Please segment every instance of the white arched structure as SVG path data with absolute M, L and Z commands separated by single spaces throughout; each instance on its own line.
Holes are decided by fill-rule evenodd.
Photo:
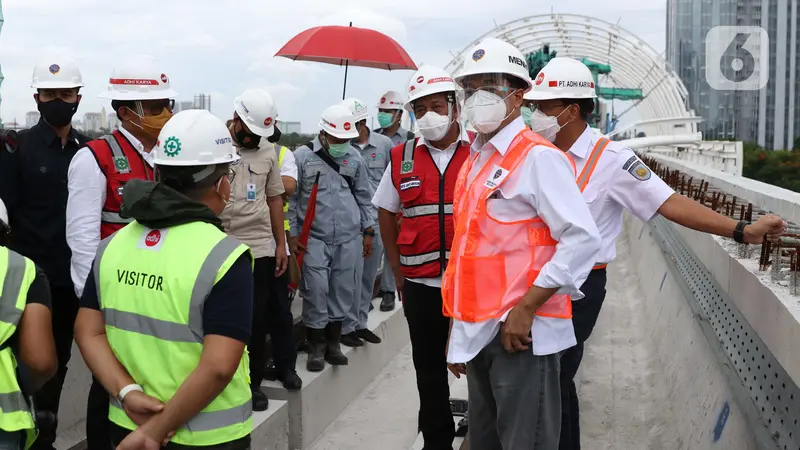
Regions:
M 601 84 L 626 88 L 641 88 L 645 98 L 634 104 L 643 125 L 636 130 L 645 132 L 648 136 L 661 135 L 685 135 L 690 142 L 698 141 L 697 128 L 697 118 L 692 110 L 688 109 L 686 100 L 687 91 L 681 80 L 657 51 L 644 41 L 615 24 L 587 16 L 572 14 L 548 14 L 527 17 L 504 24 L 476 39 L 461 50 L 445 68 L 454 74 L 462 67 L 464 58 L 470 57 L 472 48 L 486 37 L 500 38 L 514 45 L 524 53 L 537 51 L 546 43 L 561 56 L 577 58 L 585 57 L 596 62 L 611 65 L 611 75 L 601 77 Z

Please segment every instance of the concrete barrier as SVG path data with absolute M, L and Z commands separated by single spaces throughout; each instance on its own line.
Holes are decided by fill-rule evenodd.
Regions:
M 644 304 L 645 318 L 652 330 L 653 339 L 661 344 L 657 345 L 658 358 L 667 381 L 670 402 L 678 422 L 675 427 L 682 431 L 680 449 L 702 450 L 709 449 L 741 450 L 758 448 L 746 414 L 729 384 L 730 380 L 723 371 L 719 362 L 719 355 L 708 341 L 681 286 L 682 282 L 670 266 L 671 256 L 663 251 L 654 237 L 650 226 L 627 214 L 624 220 L 624 233 L 630 243 L 631 257 L 642 288 L 641 299 Z

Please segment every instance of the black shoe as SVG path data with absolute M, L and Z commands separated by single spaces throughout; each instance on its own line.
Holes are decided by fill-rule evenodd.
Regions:
M 274 364 L 274 360 L 270 358 L 265 363 L 264 368 L 263 379 L 270 381 L 275 381 L 278 377 L 278 371 Z
M 299 391 L 302 387 L 302 380 L 294 369 L 288 369 L 279 373 L 277 378 L 281 381 L 285 389 L 289 391 Z
M 340 345 L 342 324 L 342 322 L 329 322 L 324 331 L 326 345 L 324 354 L 324 358 L 329 364 L 339 366 L 344 365 L 348 365 L 348 358 L 342 353 Z
M 359 338 L 358 334 L 354 330 L 354 332 L 343 334 L 340 340 L 341 344 L 350 347 L 360 347 L 364 346 L 364 342 Z
M 252 395 L 253 411 L 267 411 L 269 404 L 268 399 L 265 393 L 260 390 L 252 391 Z
M 371 302 L 370 302 L 368 311 L 370 312 L 374 310 L 375 308 L 373 303 Z
M 395 292 L 385 292 L 382 297 L 382 300 L 380 306 L 380 311 L 386 312 L 391 311 L 395 309 Z
M 321 372 L 324 368 L 325 364 L 326 346 L 326 342 L 325 338 L 326 334 L 326 330 L 309 329 L 307 331 L 308 333 L 310 350 L 307 363 L 307 370 L 311 372 Z
M 359 338 L 363 340 L 372 344 L 378 344 L 382 342 L 381 338 L 371 331 L 367 329 L 362 329 L 355 332 Z

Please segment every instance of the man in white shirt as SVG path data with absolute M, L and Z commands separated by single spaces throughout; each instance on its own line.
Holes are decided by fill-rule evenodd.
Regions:
M 66 209 L 66 239 L 72 253 L 70 272 L 77 296 L 81 296 L 100 240 L 109 236 L 133 219 L 119 216 L 124 185 L 130 179 L 154 179 L 151 151 L 156 144 L 159 132 L 172 115 L 173 99 L 178 94 L 171 89 L 168 76 L 152 57 L 140 56 L 128 60 L 113 69 L 107 88 L 99 97 L 112 100 L 112 107 L 121 122 L 119 129 L 112 134 L 91 142 L 77 152 L 68 169 L 68 199 Z M 86 429 L 89 450 L 107 448 L 110 441 L 108 433 L 108 403 L 107 392 L 95 379 L 89 394 Z M 180 143 L 165 144 L 165 148 L 180 152 Z
M 585 281 L 600 248 L 599 232 L 573 180 L 575 170 L 569 158 L 535 133 L 529 131 L 520 115 L 524 93 L 532 87 L 521 51 L 503 41 L 490 37 L 477 45 L 455 78 L 463 89 L 463 114 L 478 132 L 470 160 L 463 167 L 455 190 L 460 193 L 454 206 L 456 229 L 449 265 L 443 279 L 444 312 L 453 318 L 447 357 L 455 374 L 467 374 L 470 408 L 469 448 L 482 449 L 555 449 L 558 445 L 561 417 L 559 374 L 559 353 L 574 345 L 570 298 L 582 297 L 578 287 Z
M 532 130 L 568 153 L 574 160 L 578 174 L 577 182 L 600 232 L 602 242 L 601 249 L 593 269 L 581 287 L 584 298 L 573 303 L 573 322 L 577 343 L 563 354 L 560 361 L 561 369 L 562 421 L 559 450 L 580 450 L 579 412 L 577 390 L 573 379 L 577 372 L 583 355 L 584 343 L 590 336 L 605 298 L 606 267 L 616 256 L 615 240 L 622 228 L 623 211 L 626 210 L 643 221 L 648 221 L 658 213 L 668 219 L 686 227 L 755 244 L 761 243 L 765 235 L 780 235 L 783 231 L 784 223 L 778 216 L 764 216 L 754 224 L 739 223 L 675 192 L 649 169 L 630 149 L 596 135 L 586 122 L 594 108 L 595 90 L 591 71 L 581 62 L 571 58 L 559 57 L 551 60 L 539 73 L 530 92 L 525 96 L 533 102 L 533 112 L 529 121 Z
M 445 354 L 449 321 L 442 313 L 441 276 L 447 264 L 454 230 L 452 216 L 453 201 L 456 196 L 455 182 L 462 165 L 469 155 L 469 146 L 474 135 L 463 129 L 459 122 L 455 83 L 449 73 L 439 68 L 424 65 L 412 76 L 409 88 L 411 94 L 405 108 L 416 115 L 422 136 L 392 148 L 390 165 L 384 173 L 372 201 L 378 208 L 378 219 L 388 261 L 383 270 L 392 274 L 403 304 L 408 324 L 420 402 L 418 424 L 423 436 L 425 449 L 451 449 L 455 434 L 449 403 L 449 387 Z M 400 226 L 396 217 L 401 211 L 403 216 Z

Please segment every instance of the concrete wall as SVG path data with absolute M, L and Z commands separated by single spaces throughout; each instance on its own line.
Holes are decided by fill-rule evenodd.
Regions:
M 746 418 L 745 412 L 738 404 L 714 353 L 697 321 L 676 277 L 668 266 L 666 257 L 651 234 L 649 226 L 626 214 L 622 238 L 627 238 L 631 244 L 631 256 L 641 288 L 641 300 L 644 304 L 645 321 L 649 323 L 654 341 L 659 342 L 657 357 L 663 369 L 668 386 L 670 403 L 678 423 L 672 426 L 682 431 L 678 449 L 704 450 L 708 449 L 741 450 L 759 448 Z M 715 436 L 715 429 L 719 429 L 719 436 Z

